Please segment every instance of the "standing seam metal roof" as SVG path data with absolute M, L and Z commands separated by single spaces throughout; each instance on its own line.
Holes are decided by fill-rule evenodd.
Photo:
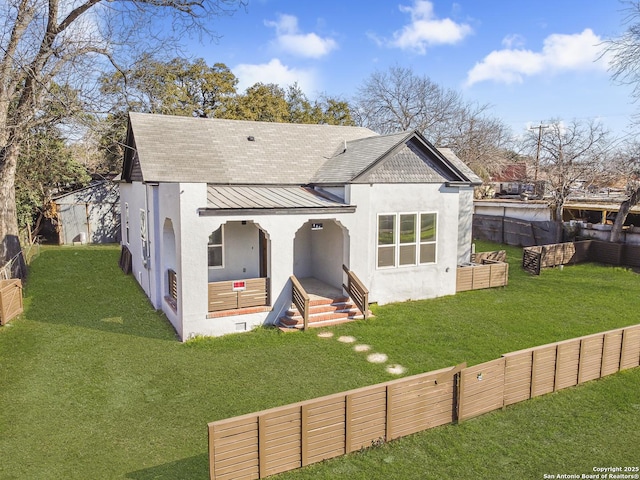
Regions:
M 223 210 L 228 209 L 284 209 L 307 208 L 332 208 L 349 207 L 349 205 L 330 200 L 309 188 L 290 186 L 227 186 L 209 185 L 207 191 L 207 209 Z

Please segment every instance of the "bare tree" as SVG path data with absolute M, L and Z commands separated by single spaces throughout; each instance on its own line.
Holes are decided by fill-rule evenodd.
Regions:
M 609 133 L 601 124 L 594 121 L 587 122 L 573 121 L 566 124 L 556 120 L 547 123 L 549 127 L 541 131 L 529 130 L 524 142 L 524 149 L 530 151 L 534 156 L 539 144 L 540 158 L 540 171 L 550 185 L 552 192 L 552 204 L 554 208 L 556 220 L 561 221 L 563 208 L 568 196 L 578 183 L 589 182 L 601 175 L 609 154 L 611 144 Z
M 630 142 L 619 152 L 614 165 L 615 171 L 618 177 L 626 178 L 627 182 L 626 190 L 627 198 L 622 201 L 618 212 L 616 215 L 610 236 L 609 241 L 619 243 L 623 227 L 625 223 L 631 207 L 640 203 L 640 142 L 637 140 Z
M 22 144 L 29 132 L 43 121 L 51 124 L 52 118 L 43 118 L 42 103 L 57 101 L 60 107 L 57 111 L 60 123 L 76 113 L 64 96 L 65 89 L 55 90 L 52 85 L 73 86 L 67 91 L 80 91 L 87 95 L 96 92 L 97 73 L 105 67 L 104 58 L 115 65 L 141 49 L 149 51 L 157 48 L 178 45 L 180 36 L 192 33 L 208 33 L 208 22 L 213 18 L 231 12 L 243 4 L 243 0 L 6 0 L 0 7 L 2 14 L 0 22 L 0 260 L 14 261 L 12 274 L 23 277 L 25 273 L 21 252 L 16 215 L 15 190 L 16 165 Z
M 444 89 L 425 76 L 418 76 L 409 68 L 395 66 L 386 71 L 374 72 L 359 88 L 351 110 L 356 122 L 382 134 L 417 129 L 431 142 L 438 146 L 446 146 L 452 148 L 460 158 L 480 175 L 486 178 L 500 168 L 505 158 L 504 151 L 512 134 L 501 121 L 488 115 L 489 106 L 470 103 L 466 102 L 460 93 L 450 89 Z
M 416 76 L 411 69 L 395 66 L 384 72 L 374 72 L 358 90 L 355 102 L 360 124 L 383 134 L 415 129 L 429 135 L 430 141 L 437 143 L 440 139 L 438 134 L 440 126 L 450 122 L 451 118 L 463 103 L 460 94 L 451 90 L 444 90 L 427 77 Z
M 618 36 L 607 40 L 604 45 L 603 55 L 610 55 L 611 57 L 609 68 L 613 79 L 619 83 L 633 86 L 632 97 L 636 100 L 640 99 L 640 0 L 621 0 L 621 4 L 625 5 L 625 17 L 622 24 L 628 26 L 625 32 Z M 640 117 L 636 117 L 634 124 L 640 123 Z
M 626 16 L 623 23 L 627 28 L 625 32 L 619 36 L 606 41 L 604 53 L 611 55 L 610 69 L 613 79 L 623 84 L 632 85 L 633 89 L 631 94 L 635 101 L 640 99 L 640 1 L 635 0 L 621 2 L 626 5 Z M 628 197 L 622 202 L 611 232 L 610 241 L 615 242 L 619 241 L 624 223 L 631 207 L 640 203 L 640 185 L 638 181 L 638 158 L 639 150 L 638 143 L 634 142 L 628 151 L 626 167 L 631 173 L 627 187 Z M 634 116 L 633 127 L 636 128 L 640 126 L 640 114 Z

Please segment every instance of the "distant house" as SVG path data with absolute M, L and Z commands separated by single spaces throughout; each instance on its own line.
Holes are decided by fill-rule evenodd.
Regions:
M 515 163 L 504 166 L 506 167 L 499 174 L 492 177 L 490 183 L 494 190 L 497 197 L 502 196 L 518 195 L 531 190 L 531 186 L 528 182 L 527 171 L 527 167 L 525 163 Z
M 344 288 L 353 274 L 367 288 L 370 302 L 384 303 L 437 297 L 456 293 L 456 266 L 470 260 L 474 186 L 482 182 L 448 149 L 437 149 L 416 131 L 380 136 L 365 128 L 340 126 L 289 124 L 180 117 L 130 113 L 120 192 L 123 255 L 129 268 L 156 308 L 163 310 L 183 341 L 195 335 L 219 335 L 267 324 L 276 325 L 289 316 L 298 282 L 310 296 L 317 290 L 333 289 L 346 296 Z
M 103 180 L 92 183 L 86 187 L 57 197 L 53 199 L 56 215 L 55 222 L 60 244 L 86 243 L 118 243 L 120 238 L 119 184 L 108 180 Z

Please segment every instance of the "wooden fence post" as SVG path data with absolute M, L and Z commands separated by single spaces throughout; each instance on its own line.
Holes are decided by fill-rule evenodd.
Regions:
M 309 407 L 305 403 L 301 407 L 301 466 L 303 467 L 309 464 L 308 457 L 308 425 L 309 415 L 308 411 Z
M 389 441 L 393 439 L 393 385 L 387 385 L 386 394 L 386 424 L 385 441 Z

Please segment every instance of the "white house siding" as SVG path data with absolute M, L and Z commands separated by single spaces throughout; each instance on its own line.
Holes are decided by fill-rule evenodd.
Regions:
M 457 266 L 469 262 L 471 253 L 473 218 L 473 199 L 474 191 L 473 187 L 459 187 L 459 209 L 458 232 L 458 249 Z
M 224 260 L 222 268 L 208 268 L 208 278 L 209 282 L 214 282 L 222 280 L 256 278 L 260 275 L 260 268 L 259 262 L 260 258 L 259 247 L 259 228 L 249 220 L 243 226 L 242 221 L 229 221 L 224 226 L 224 235 L 223 242 Z M 208 236 L 212 233 L 208 231 Z M 206 256 L 204 261 L 207 262 Z
M 440 184 L 381 184 L 369 185 L 353 184 L 350 188 L 350 202 L 359 206 L 353 221 L 348 223 L 351 239 L 351 269 L 359 275 L 370 291 L 370 301 L 380 304 L 402 301 L 432 298 L 455 293 L 456 269 L 458 257 L 458 243 L 446 240 L 459 238 L 458 227 L 460 203 L 458 196 L 458 188 L 447 188 Z M 377 219 L 379 214 L 392 213 L 428 213 L 437 212 L 437 260 L 435 264 L 378 269 L 376 263 L 377 239 Z
M 181 274 L 181 264 L 179 260 L 179 232 L 180 218 L 177 206 L 179 201 L 178 184 L 149 185 L 138 182 L 120 183 L 121 207 L 121 224 L 122 242 L 132 253 L 132 274 L 145 292 L 155 308 L 163 311 L 180 336 L 182 327 L 180 320 L 179 311 L 174 310 L 164 299 L 168 291 L 166 270 L 170 268 Z M 141 235 L 141 211 L 146 211 L 148 256 L 146 263 L 143 259 L 143 245 Z M 173 238 L 167 236 L 164 229 L 167 219 L 170 223 L 174 234 Z M 127 241 L 127 205 L 128 207 L 128 221 L 129 237 Z M 182 287 L 179 281 L 178 286 L 178 298 Z M 181 306 L 179 301 L 178 310 Z
M 225 215 L 199 216 L 197 211 L 206 205 L 206 184 L 179 184 L 181 222 L 174 221 L 174 226 L 180 233 L 175 235 L 180 263 L 178 272 L 179 284 L 179 296 L 182 300 L 178 307 L 182 320 L 181 338 L 185 340 L 195 335 L 221 335 L 250 329 L 258 325 L 275 323 L 291 304 L 290 277 L 294 271 L 294 260 L 319 264 L 320 259 L 311 257 L 319 255 L 318 251 L 324 248 L 322 238 L 340 228 L 332 222 L 344 223 L 352 214 L 331 214 Z M 269 245 L 269 261 L 270 295 L 272 311 L 245 315 L 207 319 L 209 269 L 207 265 L 207 247 L 209 234 L 225 223 L 225 228 L 240 229 L 242 220 L 247 221 L 247 227 L 252 222 L 266 233 Z M 294 258 L 294 245 L 296 236 L 302 228 L 299 239 L 317 251 L 311 255 Z M 331 257 L 340 256 L 332 262 L 340 268 L 348 253 L 343 251 L 334 244 L 325 250 Z M 323 230 L 310 232 L 309 222 L 323 222 Z M 228 275 L 220 278 L 238 277 L 239 272 L 226 271 Z M 258 273 L 247 270 L 245 278 L 257 277 Z M 225 262 L 230 263 L 226 249 L 235 247 L 225 245 Z M 235 255 L 237 259 L 241 249 L 237 249 Z
M 140 218 L 140 210 L 145 208 L 145 187 L 142 183 L 136 182 L 131 183 L 123 183 L 120 185 L 121 205 L 121 212 L 122 244 L 128 248 L 132 255 L 132 273 L 149 298 L 151 295 L 149 277 L 143 261 L 141 237 Z
M 357 205 L 355 213 L 201 216 L 197 212 L 206 205 L 207 184 L 163 183 L 157 186 L 133 183 L 121 185 L 123 219 L 125 202 L 129 204 L 130 249 L 133 257 L 133 273 L 155 307 L 163 310 L 181 338 L 185 340 L 196 335 L 220 335 L 247 330 L 262 324 L 273 324 L 291 304 L 290 277 L 294 271 L 300 275 L 312 275 L 334 285 L 340 285 L 342 262 L 355 272 L 370 290 L 370 301 L 381 304 L 400 301 L 431 298 L 455 293 L 455 274 L 460 254 L 464 254 L 462 246 L 470 234 L 465 222 L 459 227 L 465 205 L 470 211 L 470 193 L 438 184 L 355 184 L 348 186 L 346 193 L 348 203 Z M 209 234 L 226 223 L 225 238 L 238 238 L 243 228 L 253 228 L 256 234 L 248 235 L 244 244 L 225 245 L 225 272 L 221 279 L 258 277 L 257 256 L 238 263 L 246 249 L 258 252 L 257 228 L 266 232 L 268 240 L 271 311 L 244 315 L 207 319 L 208 301 L 208 282 L 213 281 L 207 263 L 207 247 Z M 377 235 L 377 216 L 384 213 L 422 213 L 437 212 L 437 260 L 434 264 L 383 269 L 376 268 Z M 142 244 L 140 238 L 140 209 L 145 207 L 154 202 L 155 218 L 147 218 L 150 256 L 147 269 L 142 262 Z M 176 311 L 166 300 L 168 268 L 175 269 L 178 280 L 178 302 Z M 323 229 L 311 231 L 311 223 L 323 223 Z M 308 251 L 295 253 L 294 244 Z M 123 221 L 123 244 L 127 240 Z M 454 238 L 457 242 L 445 241 Z

